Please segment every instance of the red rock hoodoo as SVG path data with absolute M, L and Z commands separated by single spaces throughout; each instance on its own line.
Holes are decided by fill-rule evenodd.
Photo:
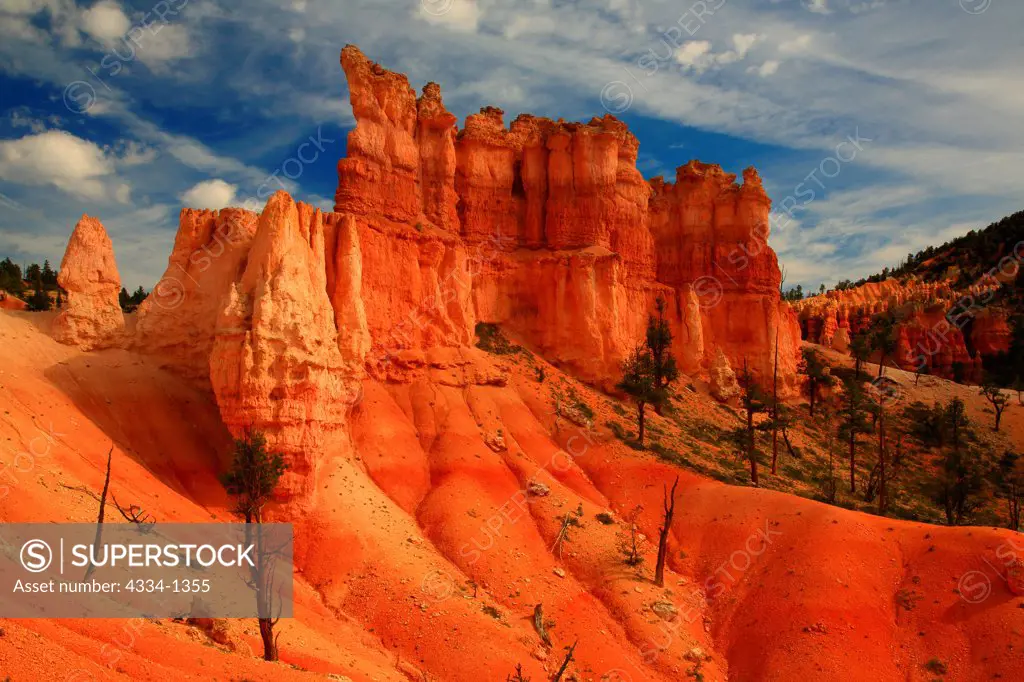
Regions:
M 464 129 L 456 131 L 455 118 L 446 112 L 437 84 L 428 84 L 418 101 L 405 78 L 368 61 L 356 47 L 350 45 L 341 52 L 358 126 L 349 136 L 348 157 L 340 161 L 335 211 L 353 215 L 361 229 L 410 241 L 428 269 L 427 282 L 441 281 L 444 306 L 438 306 L 434 341 L 457 346 L 472 337 L 473 321 L 496 323 L 515 331 L 548 357 L 596 384 L 613 384 L 618 365 L 643 332 L 651 302 L 658 294 L 670 299 L 680 359 L 689 373 L 705 373 L 720 347 L 733 367 L 745 358 L 758 375 L 770 373 L 775 339 L 779 338 L 782 382 L 789 388 L 795 369 L 799 335 L 796 320 L 777 294 L 780 276 L 775 255 L 767 245 L 770 202 L 754 169 L 747 169 L 742 187 L 719 167 L 693 162 L 680 169 L 676 186 L 657 179 L 648 184 L 636 168 L 638 142 L 622 122 L 609 115 L 586 123 L 569 123 L 521 115 L 506 129 L 501 110 L 488 106 L 468 118 Z M 375 347 L 424 301 L 415 294 L 398 306 L 366 305 Z M 376 284 L 383 289 L 403 279 L 404 257 L 378 261 L 366 252 L 373 270 L 394 273 Z M 374 282 L 364 282 L 365 300 L 394 300 L 391 291 L 375 291 Z M 400 346 L 423 349 L 421 337 Z
M 118 298 L 121 284 L 111 241 L 99 219 L 83 216 L 72 233 L 60 267 L 58 283 L 67 293 L 67 302 L 60 314 L 54 320 L 52 333 L 55 339 L 69 345 L 76 345 L 87 351 L 121 344 L 125 325 Z
M 880 315 L 895 316 L 898 350 L 894 362 L 902 369 L 911 371 L 921 370 L 939 377 L 975 383 L 982 379 L 984 360 L 1008 352 L 1011 336 L 1008 311 L 998 306 L 988 307 L 998 282 L 979 284 L 959 290 L 944 281 L 928 283 L 911 278 L 904 282 L 892 278 L 879 282 L 870 282 L 852 289 L 833 291 L 798 302 L 796 308 L 803 336 L 806 340 L 846 352 L 852 335 L 866 331 Z
M 444 375 L 443 384 L 462 385 L 500 381 L 472 359 L 477 323 L 497 323 L 551 361 L 600 386 L 616 383 L 622 358 L 641 340 L 656 297 L 666 298 L 681 368 L 693 377 L 729 377 L 744 359 L 757 375 L 770 376 L 778 342 L 782 390 L 793 391 L 800 333 L 795 314 L 779 296 L 780 273 L 775 255 L 767 245 L 770 202 L 754 169 L 745 170 L 742 186 L 718 167 L 694 161 L 679 169 L 676 183 L 646 182 L 636 167 L 638 140 L 612 115 L 578 124 L 521 115 L 506 129 L 500 109 L 484 108 L 458 130 L 436 84 L 427 84 L 418 100 L 405 77 L 374 64 L 352 45 L 340 54 L 357 123 L 339 165 L 335 211 L 327 214 L 278 193 L 259 216 L 246 210 L 184 211 L 167 271 L 139 312 L 133 347 L 159 355 L 171 369 L 213 389 L 226 424 L 235 433 L 253 424 L 265 430 L 273 443 L 292 458 L 293 492 L 309 492 L 327 443 L 346 452 L 346 414 L 357 399 L 362 376 L 404 383 L 425 372 Z

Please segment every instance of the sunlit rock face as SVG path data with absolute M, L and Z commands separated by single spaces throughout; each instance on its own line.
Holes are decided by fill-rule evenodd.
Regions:
M 641 336 L 655 297 L 672 299 L 669 308 L 681 362 L 690 373 L 706 372 L 720 347 L 733 367 L 746 360 L 756 374 L 771 374 L 777 338 L 784 390 L 791 390 L 799 340 L 795 317 L 778 296 L 780 274 L 774 252 L 767 246 L 769 201 L 756 170 L 747 169 L 742 186 L 717 166 L 693 162 L 679 169 L 677 183 L 646 182 L 636 167 L 638 142 L 622 122 L 609 115 L 583 123 L 568 123 L 523 114 L 506 126 L 502 110 L 490 106 L 468 117 L 461 131 L 444 108 L 439 86 L 428 83 L 418 101 L 406 78 L 371 62 L 353 45 L 341 52 L 357 126 L 349 136 L 347 157 L 340 162 L 335 210 L 354 215 L 362 232 L 382 233 L 402 256 L 377 262 L 375 281 L 366 288 L 400 304 L 384 314 L 367 311 L 376 346 L 381 336 L 422 351 L 423 343 L 459 344 L 472 337 L 473 321 L 494 322 L 519 334 L 551 358 L 597 384 L 611 383 L 621 361 Z M 428 305 L 426 330 L 392 332 L 425 301 L 444 299 L 444 305 Z M 427 285 L 426 297 L 387 290 L 392 281 L 412 282 L 411 291 Z
M 100 220 L 84 215 L 74 228 L 61 263 L 58 279 L 59 286 L 67 292 L 66 304 L 54 321 L 52 331 L 54 338 L 63 343 L 89 350 L 116 346 L 123 343 L 124 319 L 118 298 L 121 286 L 112 243 Z
M 961 290 L 954 289 L 949 282 L 922 282 L 911 278 L 904 282 L 892 278 L 879 282 L 869 282 L 852 289 L 833 291 L 798 302 L 795 306 L 804 339 L 847 353 L 853 335 L 867 331 L 880 316 L 893 316 L 896 320 L 897 354 L 891 360 L 905 370 L 926 372 L 943 378 L 974 382 L 982 380 L 984 360 L 1007 353 L 1012 339 L 1008 311 L 1001 307 L 988 306 L 998 282 L 974 285 Z
M 348 417 L 364 376 L 401 384 L 431 377 L 448 385 L 492 384 L 503 380 L 473 349 L 478 322 L 497 324 L 549 360 L 596 385 L 611 388 L 619 379 L 621 361 L 642 339 L 656 298 L 664 298 L 680 365 L 690 376 L 713 377 L 723 399 L 734 395 L 734 369 L 745 363 L 765 380 L 772 375 L 777 351 L 781 391 L 793 392 L 800 334 L 795 315 L 779 296 L 780 273 L 774 252 L 767 246 L 769 201 L 756 171 L 748 168 L 741 183 L 718 167 L 693 161 L 679 169 L 676 182 L 645 181 L 636 167 L 638 142 L 624 124 L 610 115 L 577 124 L 521 115 L 506 128 L 502 111 L 488 107 L 469 117 L 461 131 L 445 108 L 439 85 L 429 83 L 418 98 L 405 77 L 371 62 L 353 45 L 340 54 L 356 122 L 339 168 L 334 212 L 324 212 L 278 192 L 261 212 L 184 210 L 165 276 L 140 310 L 132 344 L 213 390 L 226 425 L 236 434 L 249 427 L 261 428 L 290 461 L 287 495 L 311 497 L 323 458 L 350 455 Z

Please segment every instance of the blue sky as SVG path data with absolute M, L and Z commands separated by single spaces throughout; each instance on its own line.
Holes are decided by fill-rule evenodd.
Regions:
M 267 193 L 282 186 L 301 199 L 330 209 L 347 130 L 353 123 L 338 54 L 350 42 L 389 68 L 407 73 L 415 89 L 431 79 L 441 84 L 446 104 L 460 119 L 488 104 L 502 107 L 508 122 L 521 112 L 578 120 L 611 111 L 627 121 L 641 142 L 639 164 L 644 175 L 674 177 L 674 168 L 693 158 L 721 164 L 732 173 L 755 164 L 776 204 L 771 242 L 787 271 L 787 284 L 808 287 L 871 274 L 919 249 L 980 227 L 1022 208 L 1024 155 L 1023 3 L 1012 0 L 556 0 L 165 0 L 0 0 L 0 256 L 58 263 L 73 225 L 84 212 L 101 218 L 111 235 L 125 286 L 152 286 L 166 266 L 181 206 L 258 206 Z

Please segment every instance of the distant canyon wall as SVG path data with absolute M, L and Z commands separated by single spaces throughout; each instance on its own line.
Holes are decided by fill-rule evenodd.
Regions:
M 880 316 L 894 316 L 897 338 L 897 353 L 891 360 L 906 371 L 920 371 L 943 378 L 977 384 L 983 379 L 985 361 L 1009 351 L 1012 333 L 1009 322 L 1009 311 L 991 303 L 998 283 L 980 284 L 957 290 L 948 282 L 922 282 L 911 279 L 904 282 L 892 278 L 879 282 L 870 282 L 855 288 L 806 299 L 795 304 L 803 339 L 847 353 L 852 336 L 867 332 Z

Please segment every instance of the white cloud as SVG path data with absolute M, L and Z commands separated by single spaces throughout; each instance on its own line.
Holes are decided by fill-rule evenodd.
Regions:
M 142 145 L 132 140 L 122 140 L 114 147 L 118 157 L 119 166 L 138 166 L 148 164 L 155 160 L 158 154 L 155 148 Z
M 306 33 L 304 29 L 300 27 L 294 27 L 296 28 L 291 28 L 288 32 L 289 39 L 296 43 L 300 43 L 304 41 L 306 36 Z
M 731 53 L 725 53 L 735 55 L 735 60 L 740 60 L 744 59 L 750 50 L 763 36 L 756 34 L 734 34 L 732 37 L 734 48 Z
M 751 67 L 748 69 L 748 73 L 757 73 L 760 77 L 765 78 L 773 75 L 777 73 L 780 66 L 780 62 L 775 60 L 769 60 L 757 67 Z
M 549 34 L 556 31 L 557 26 L 553 18 L 541 15 L 516 15 L 512 20 L 506 24 L 503 32 L 505 37 L 512 41 L 526 35 L 536 35 Z
M 220 209 L 236 204 L 238 187 L 221 179 L 213 179 L 198 183 L 179 196 L 185 206 L 194 208 L 211 209 Z
M 685 67 L 701 71 L 710 63 L 710 58 L 711 42 L 704 40 L 688 41 L 676 50 L 674 57 L 679 64 Z
M 154 72 L 162 72 L 167 68 L 166 63 L 193 55 L 193 45 L 190 34 L 186 27 L 180 24 L 155 24 L 151 29 L 143 31 L 136 54 L 141 61 Z
M 827 0 L 802 0 L 804 7 L 811 12 L 821 14 L 830 14 L 831 10 L 829 9 Z
M 803 34 L 793 39 L 780 43 L 779 48 L 780 52 L 789 54 L 805 52 L 810 48 L 813 41 L 813 36 L 809 34 Z
M 116 183 L 115 166 L 116 156 L 92 142 L 63 131 L 52 130 L 12 140 L 0 140 L 0 179 L 20 185 L 51 185 L 80 198 L 100 201 L 112 198 L 119 202 L 127 201 L 127 184 Z
M 131 22 L 122 10 L 118 3 L 111 0 L 102 0 L 81 13 L 81 27 L 83 31 L 96 40 L 108 46 L 121 39 L 131 27 Z
M 472 33 L 476 31 L 479 25 L 481 13 L 477 0 L 421 0 L 418 4 L 417 15 L 428 23 L 442 25 L 457 31 Z
M 675 51 L 675 60 L 685 68 L 700 74 L 710 68 L 723 66 L 741 61 L 745 58 L 755 44 L 763 38 L 757 34 L 737 34 L 732 34 L 731 41 L 734 48 L 718 53 L 713 53 L 711 41 L 704 40 L 688 41 Z

